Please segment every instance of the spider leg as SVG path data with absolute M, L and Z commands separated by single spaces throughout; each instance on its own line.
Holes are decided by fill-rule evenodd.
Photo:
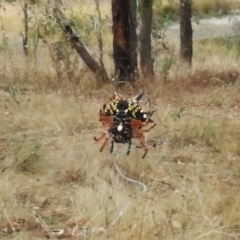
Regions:
M 109 136 L 106 136 L 101 147 L 100 146 L 100 151 L 101 153 L 107 144 L 109 140 Z
M 104 132 L 102 133 L 101 134 L 99 137 L 94 137 L 94 140 L 97 142 L 103 139 L 106 135 L 106 133 Z
M 112 140 L 111 142 L 110 153 L 114 152 L 113 151 L 114 145 L 114 141 Z
M 138 120 L 134 119 L 132 119 L 131 124 L 132 130 L 133 128 L 133 133 L 132 138 L 138 138 L 140 142 L 140 146 L 137 148 L 143 148 L 144 152 L 143 156 L 142 157 L 144 159 L 148 152 L 148 149 L 146 145 L 145 137 L 143 133 L 146 132 L 148 132 L 156 126 L 156 124 L 154 124 L 150 127 L 147 129 L 142 129 L 145 127 L 149 124 L 151 117 L 154 111 L 151 113 L 146 121 L 147 122 L 142 122 Z
M 132 141 L 131 143 L 131 138 L 128 143 L 128 146 L 127 155 L 131 154 L 130 153 L 131 147 Z
M 100 109 L 100 116 L 99 121 L 101 121 L 103 125 L 106 129 L 109 129 L 112 121 L 112 117 L 106 116 L 104 116 L 102 111 Z M 107 138 L 107 134 L 108 133 L 104 132 L 98 137 L 94 137 L 94 140 L 97 142 L 101 140 L 105 137 Z M 103 148 L 105 147 L 104 145 Z
M 140 131 L 144 132 L 148 132 L 156 126 L 157 124 L 156 123 L 154 124 L 149 128 L 147 129 L 143 129 Z
M 142 157 L 142 159 L 146 157 L 144 156 L 146 156 L 148 152 L 148 148 L 147 148 L 144 136 L 142 136 L 141 140 L 140 138 L 140 143 L 144 151 L 144 153 Z
M 145 151 L 142 157 L 143 160 L 147 154 L 148 150 L 146 147 L 144 150 Z
M 144 152 L 143 156 L 142 157 L 142 158 L 146 158 L 145 157 L 148 151 L 148 149 L 146 145 L 145 137 L 144 136 L 143 131 L 142 129 L 134 128 L 133 131 L 134 129 L 133 133 L 133 137 L 139 139 L 140 143 L 140 146 L 136 146 L 139 148 L 143 148 Z

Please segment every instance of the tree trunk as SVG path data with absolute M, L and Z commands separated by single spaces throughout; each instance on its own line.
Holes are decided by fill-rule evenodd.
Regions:
M 180 39 L 181 43 L 180 50 L 180 56 L 183 61 L 189 64 L 190 67 L 192 63 L 193 50 L 192 43 L 192 37 L 193 33 L 191 20 L 192 14 L 192 10 L 191 8 L 192 4 L 192 0 L 180 0 Z
M 139 74 L 138 69 L 138 62 L 137 55 L 138 39 L 136 30 L 137 28 L 137 0 L 131 0 L 129 1 L 130 7 L 130 12 L 129 16 L 130 26 L 130 40 L 131 56 L 131 60 L 133 68 L 134 73 L 134 77 L 135 79 L 138 78 Z
M 81 40 L 81 38 L 69 24 L 64 17 L 63 13 L 62 12 L 56 4 L 54 10 L 54 15 L 57 21 L 61 27 L 66 37 L 70 42 L 72 47 L 73 48 L 77 51 L 79 55 L 92 72 L 94 73 L 97 80 L 105 82 L 109 79 L 106 72 L 105 68 L 101 67 L 99 64 L 90 54 Z
M 112 0 L 112 9 L 113 29 L 112 27 L 113 33 L 113 55 L 115 68 L 115 72 L 116 80 L 120 82 L 121 81 L 134 81 L 134 68 L 132 60 L 130 41 L 130 26 L 129 21 L 130 7 L 129 0 Z
M 29 19 L 28 14 L 28 3 L 25 1 L 23 4 L 21 3 L 22 10 L 24 15 L 24 33 L 22 34 L 23 44 L 23 51 L 25 56 L 28 56 L 29 53 L 28 48 L 28 37 L 29 27 L 28 23 Z
M 140 40 L 140 62 L 141 70 L 143 77 L 152 77 L 154 74 L 153 63 L 154 61 L 152 57 L 151 40 L 152 20 L 152 10 L 153 0 L 142 0 L 141 3 L 141 21 Z

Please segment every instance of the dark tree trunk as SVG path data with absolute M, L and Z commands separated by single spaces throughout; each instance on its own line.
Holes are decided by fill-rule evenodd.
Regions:
M 134 74 L 134 78 L 138 78 L 139 74 L 138 69 L 137 50 L 138 44 L 138 39 L 136 30 L 137 28 L 137 0 L 131 0 L 129 1 L 130 5 L 130 12 L 129 16 L 130 28 L 130 42 L 131 58 Z
M 130 7 L 129 0 L 112 0 L 112 4 L 113 34 L 113 54 L 115 69 L 115 75 L 118 81 L 134 81 L 134 68 L 132 60 L 130 40 L 130 26 L 129 21 Z
M 29 53 L 28 48 L 28 37 L 29 27 L 28 23 L 29 19 L 28 14 L 28 3 L 26 2 L 24 2 L 22 6 L 22 8 L 24 15 L 24 33 L 22 34 L 23 44 L 23 50 L 26 57 Z
M 154 61 L 152 57 L 151 40 L 152 20 L 152 10 L 153 0 L 142 0 L 141 3 L 141 21 L 140 40 L 140 62 L 141 70 L 143 77 L 152 77 L 154 74 L 153 63 Z
M 180 55 L 181 59 L 189 64 L 190 67 L 192 63 L 193 50 L 192 43 L 192 37 L 193 33 L 191 20 L 192 14 L 192 8 L 191 10 L 192 4 L 192 0 L 180 0 L 180 39 L 181 43 L 180 50 Z

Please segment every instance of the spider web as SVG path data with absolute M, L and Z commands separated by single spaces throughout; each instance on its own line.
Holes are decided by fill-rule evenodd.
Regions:
M 149 109 L 148 110 L 152 108 L 152 101 L 151 101 L 149 96 L 144 92 L 144 94 L 141 99 L 140 98 L 139 104 L 145 107 L 148 106 Z M 136 95 L 136 91 L 135 93 L 134 88 L 132 84 L 126 81 L 121 81 L 117 83 L 119 84 L 123 83 L 128 86 L 129 86 L 129 91 L 128 93 L 130 97 L 128 98 L 131 98 L 135 96 Z M 126 93 L 126 88 L 123 94 L 121 90 L 119 90 L 119 93 L 123 95 L 123 97 Z
M 125 180 L 139 185 L 143 188 L 142 192 L 148 191 L 147 190 L 147 186 L 143 183 L 141 182 L 125 176 L 120 169 L 116 162 L 119 158 L 121 156 L 126 155 L 128 150 L 128 147 L 125 143 L 124 145 L 120 144 L 114 144 L 113 162 L 117 171 L 121 177 Z M 139 105 L 141 105 L 144 109 L 146 111 L 146 110 L 150 110 L 152 107 L 152 103 L 149 97 L 145 92 L 144 94 L 139 101 Z M 134 89 L 132 85 L 129 82 L 123 81 L 117 83 L 123 83 L 129 86 L 130 92 L 130 99 L 136 95 L 136 93 L 134 93 Z M 137 146 L 133 141 L 131 149 L 133 146 L 137 147 Z M 124 96 L 126 94 L 122 94 L 121 91 L 118 92 Z M 147 137 L 147 133 L 143 134 Z M 149 108 L 147 109 L 144 108 Z
M 113 162 L 117 171 L 122 178 L 127 181 L 133 183 L 140 185 L 143 189 L 142 192 L 148 191 L 147 190 L 147 186 L 143 183 L 139 181 L 133 179 L 125 176 L 122 172 L 117 164 L 117 160 L 118 160 L 120 156 L 126 155 L 127 151 L 127 145 L 124 144 L 124 145 L 120 147 L 116 147 L 116 145 L 120 145 L 119 144 L 115 144 L 115 149 L 116 148 L 113 159 Z M 137 146 L 134 143 L 135 147 Z

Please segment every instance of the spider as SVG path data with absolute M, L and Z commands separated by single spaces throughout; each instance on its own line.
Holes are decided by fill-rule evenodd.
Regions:
M 143 95 L 143 91 L 142 91 L 139 93 L 134 97 L 130 99 L 126 99 L 122 96 L 114 92 L 114 96 L 109 100 L 113 100 L 109 103 L 108 107 L 105 103 L 103 106 L 103 110 L 102 108 L 103 114 L 105 114 L 107 116 L 114 116 L 117 112 L 118 108 L 117 105 L 120 100 L 127 100 L 128 104 L 128 106 L 125 105 L 125 110 L 128 109 L 128 115 L 133 118 L 140 120 L 144 122 L 148 117 L 151 112 L 144 112 L 139 104 L 139 101 Z M 153 122 L 151 119 L 150 122 Z
M 139 147 L 144 149 L 144 155 L 141 157 L 144 158 L 148 151 L 146 144 L 144 133 L 149 131 L 157 125 L 153 124 L 149 129 L 142 129 L 146 126 L 152 121 L 151 117 L 155 111 L 144 112 L 138 103 L 144 92 L 140 92 L 137 96 L 130 100 L 128 100 L 120 96 L 115 93 L 114 99 L 107 108 L 105 104 L 102 109 L 99 113 L 100 116 L 99 121 L 101 121 L 103 125 L 106 129 L 98 138 L 94 137 L 94 140 L 98 142 L 104 138 L 100 151 L 104 149 L 110 138 L 111 142 L 110 154 L 113 151 L 114 143 L 128 143 L 127 155 L 129 155 L 131 148 L 132 138 L 136 138 L 139 139 L 141 146 Z

